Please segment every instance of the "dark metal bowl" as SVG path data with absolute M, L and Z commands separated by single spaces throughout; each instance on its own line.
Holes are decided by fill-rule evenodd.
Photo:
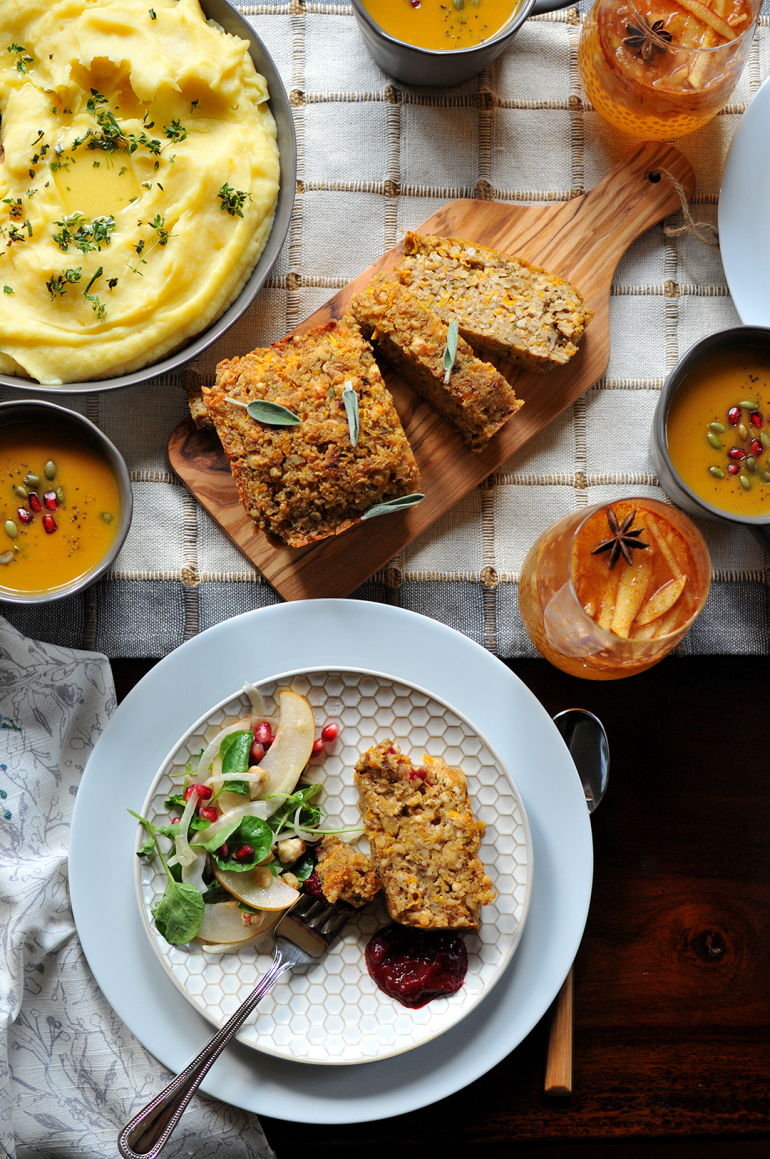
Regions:
M 448 50 L 431 50 L 411 45 L 388 34 L 373 19 L 366 10 L 361 0 L 352 0 L 353 11 L 368 52 L 377 64 L 394 79 L 410 85 L 449 87 L 467 82 L 498 57 L 508 45 L 528 16 L 564 8 L 574 4 L 576 0 L 524 0 L 508 24 L 489 40 L 481 44 L 464 49 Z
M 60 385 L 42 385 L 35 380 L 0 373 L 0 384 L 25 391 L 45 392 L 50 394 L 93 393 L 135 385 L 154 377 L 170 373 L 198 355 L 221 336 L 250 306 L 267 279 L 283 245 L 289 227 L 296 187 L 296 140 L 293 117 L 287 94 L 274 63 L 263 43 L 242 15 L 226 0 L 201 0 L 201 6 L 206 16 L 220 25 L 228 32 L 249 42 L 251 56 L 257 69 L 267 80 L 270 97 L 270 108 L 276 123 L 280 165 L 280 187 L 273 226 L 265 247 L 253 272 L 238 297 L 219 318 L 185 345 L 161 361 L 121 376 L 84 382 L 72 382 Z
M 770 514 L 763 516 L 743 516 L 723 511 L 699 497 L 684 482 L 675 470 L 668 451 L 666 430 L 668 413 L 676 393 L 685 377 L 694 366 L 710 354 L 726 348 L 756 348 L 770 356 L 770 328 L 758 326 L 739 326 L 714 333 L 699 341 L 689 349 L 666 379 L 654 415 L 651 438 L 651 453 L 660 485 L 672 500 L 690 514 L 711 520 L 746 526 L 766 549 L 770 543 Z
M 0 585 L 0 601 L 24 604 L 43 604 L 73 595 L 89 587 L 109 569 L 122 547 L 131 524 L 133 509 L 133 498 L 129 472 L 123 457 L 111 441 L 86 417 L 72 410 L 41 400 L 21 400 L 0 403 L 0 429 L 21 422 L 35 422 L 44 427 L 53 425 L 72 429 L 76 436 L 93 447 L 108 463 L 117 480 L 121 505 L 120 520 L 113 543 L 104 558 L 87 573 L 68 584 L 50 591 L 41 591 L 29 593 L 13 591 Z

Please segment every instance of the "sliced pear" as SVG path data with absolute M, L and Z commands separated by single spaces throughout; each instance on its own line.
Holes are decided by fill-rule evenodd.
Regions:
M 252 923 L 246 926 L 243 921 L 243 911 L 239 909 L 237 901 L 206 905 L 203 921 L 197 935 L 200 940 L 220 944 L 233 944 L 250 940 L 259 932 L 269 919 L 269 915 L 255 915 Z
M 287 909 L 299 898 L 299 892 L 279 878 L 274 878 L 266 888 L 262 883 L 264 879 L 263 867 L 259 866 L 250 871 L 242 872 L 223 871 L 214 865 L 214 873 L 217 879 L 234 897 L 257 909 L 271 911 Z
M 311 756 L 315 735 L 315 725 L 311 706 L 305 698 L 287 689 L 283 689 L 278 694 L 280 705 L 280 721 L 274 742 L 260 763 L 260 768 L 269 774 L 269 780 L 259 795 L 263 798 L 275 794 L 291 794 Z M 278 798 L 272 803 L 274 811 L 283 802 Z

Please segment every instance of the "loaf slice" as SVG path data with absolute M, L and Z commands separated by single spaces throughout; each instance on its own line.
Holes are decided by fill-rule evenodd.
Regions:
M 230 463 L 243 506 L 259 526 L 293 548 L 340 533 L 357 522 L 372 505 L 419 491 L 419 472 L 397 412 L 367 342 L 356 326 L 331 323 L 218 364 L 215 385 L 202 387 L 206 405 Z M 252 419 L 241 404 L 263 399 L 284 406 L 302 419 L 298 426 L 273 426 Z M 354 447 L 342 395 L 347 384 L 357 393 L 360 432 Z
M 447 343 L 448 327 L 442 319 L 407 289 L 384 274 L 377 274 L 365 291 L 351 300 L 349 311 L 363 331 L 420 395 L 453 424 L 474 451 L 482 451 L 495 434 L 522 405 L 509 383 L 493 366 L 476 358 L 470 346 L 462 338 L 458 338 L 456 358 L 447 377 L 442 359 Z
M 424 756 L 418 767 L 390 740 L 384 740 L 361 755 L 355 767 L 354 779 L 359 793 L 359 803 L 375 870 L 384 888 L 390 918 L 403 924 L 425 929 L 478 928 L 480 908 L 494 900 L 496 892 L 479 857 L 480 831 L 472 811 L 464 773 L 436 757 Z
M 519 258 L 460 239 L 410 233 L 405 236 L 403 257 L 395 273 L 398 279 L 447 323 L 457 321 L 460 333 L 477 351 L 508 358 L 531 371 L 547 372 L 568 362 L 577 352 L 579 339 L 594 313 L 585 303 L 579 290 L 565 279 L 537 267 Z

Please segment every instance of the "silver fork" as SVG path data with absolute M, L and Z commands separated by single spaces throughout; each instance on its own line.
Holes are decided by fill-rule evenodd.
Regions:
M 123 1159 L 155 1159 L 168 1141 L 196 1090 L 224 1048 L 234 1036 L 263 997 L 283 974 L 290 970 L 304 971 L 311 965 L 321 960 L 348 920 L 351 914 L 303 893 L 298 900 L 280 919 L 274 930 L 275 950 L 273 962 L 252 993 L 196 1057 L 141 1111 L 123 1128 L 118 1137 L 118 1149 Z

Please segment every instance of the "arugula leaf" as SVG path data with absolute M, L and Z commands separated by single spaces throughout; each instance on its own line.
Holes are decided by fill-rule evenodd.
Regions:
M 202 924 L 205 908 L 203 897 L 198 888 L 190 882 L 176 882 L 169 873 L 169 880 L 163 896 L 158 904 L 152 911 L 156 926 L 161 935 L 172 945 L 183 945 L 189 942 L 198 932 Z
M 202 848 L 207 852 L 212 853 L 224 843 L 228 841 L 231 834 L 233 834 L 240 824 L 240 820 L 235 820 L 231 823 L 222 829 L 212 838 L 207 839 L 203 838 L 189 843 L 197 848 Z
M 251 730 L 242 730 L 228 734 L 220 744 L 220 754 L 223 774 L 242 773 L 248 771 L 250 751 L 254 738 Z M 249 796 L 249 784 L 245 781 L 228 781 L 224 787 L 227 791 Z
M 253 869 L 269 855 L 274 836 L 269 824 L 260 818 L 252 816 L 246 816 L 241 818 L 236 827 L 227 838 L 231 854 L 228 858 L 221 857 L 216 849 L 211 852 L 214 860 L 220 869 L 228 871 L 243 872 Z M 253 857 L 247 862 L 235 861 L 231 855 L 246 843 L 254 849 Z M 219 840 L 220 847 L 223 839 Z
M 178 808 L 183 811 L 186 803 L 185 801 L 183 793 L 179 793 L 169 796 L 164 802 L 164 807 L 168 809 Z
M 205 911 L 205 905 L 202 895 L 197 887 L 191 883 L 179 880 L 169 867 L 163 855 L 157 840 L 157 827 L 140 815 L 128 810 L 149 832 L 154 845 L 168 878 L 166 889 L 158 905 L 151 911 L 159 932 L 171 945 L 183 945 L 190 941 L 199 931 Z M 178 873 L 181 878 L 181 867 L 173 866 Z
M 267 822 L 276 834 L 280 832 L 287 820 L 294 817 L 297 808 L 301 806 L 300 825 L 310 828 L 318 824 L 321 818 L 321 810 L 309 803 L 320 793 L 321 788 L 320 784 L 307 784 L 299 787 L 294 793 L 287 797 L 283 803 L 272 815 Z
M 315 867 L 315 849 L 307 849 L 303 855 L 292 863 L 286 864 L 277 859 L 270 863 L 270 869 L 274 876 L 278 876 L 285 872 L 292 872 L 301 884 L 310 877 Z
M 216 904 L 233 900 L 233 895 L 215 879 L 211 882 L 203 896 L 204 904 Z
M 146 858 L 149 862 L 155 857 L 155 841 L 151 835 L 140 847 L 137 851 L 137 856 L 139 857 Z

